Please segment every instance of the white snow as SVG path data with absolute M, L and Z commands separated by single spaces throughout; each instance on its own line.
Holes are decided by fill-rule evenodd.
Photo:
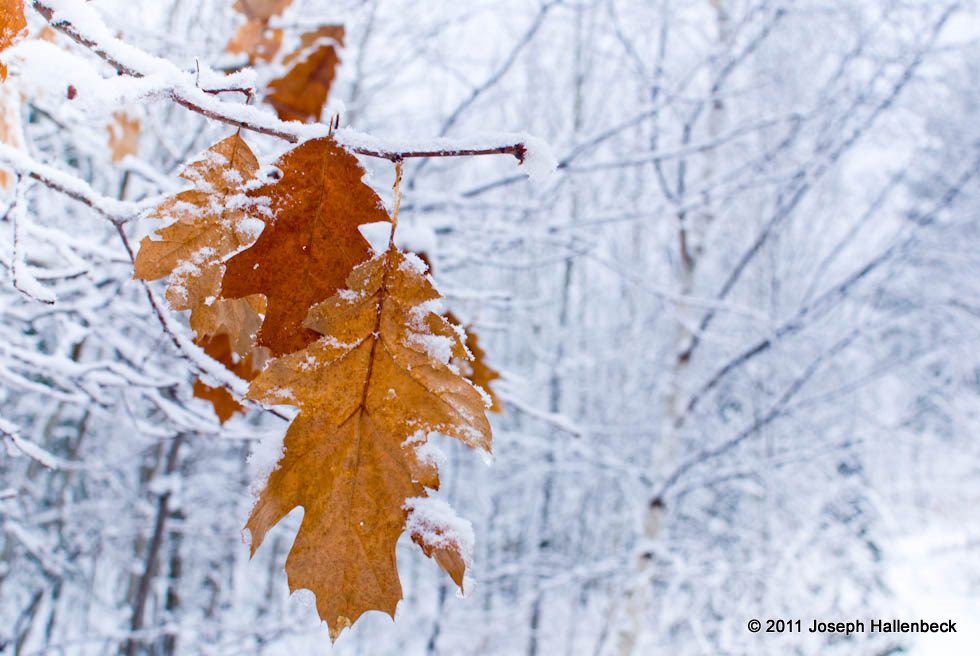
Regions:
M 382 253 L 387 250 L 391 234 L 392 224 L 387 220 L 359 225 L 358 228 L 361 234 L 369 244 L 374 253 Z
M 250 489 L 252 495 L 257 497 L 261 490 L 265 485 L 271 473 L 278 468 L 278 464 L 284 453 L 284 439 L 285 433 L 284 431 L 268 431 L 257 441 L 252 442 L 252 449 L 247 458 L 247 462 L 251 471 L 251 477 L 252 483 Z
M 425 275 L 428 269 L 427 265 L 425 263 L 419 256 L 412 252 L 405 252 L 403 261 L 399 268 L 401 270 L 419 275 Z
M 428 497 L 414 497 L 406 499 L 404 507 L 408 512 L 405 529 L 409 534 L 420 537 L 425 544 L 438 548 L 457 548 L 467 568 L 471 567 L 475 538 L 472 524 L 467 520 L 460 518 L 446 502 L 439 499 Z
M 521 165 L 524 171 L 533 182 L 546 182 L 558 168 L 558 162 L 547 142 L 537 137 L 522 133 L 524 145 L 526 149 L 523 161 Z

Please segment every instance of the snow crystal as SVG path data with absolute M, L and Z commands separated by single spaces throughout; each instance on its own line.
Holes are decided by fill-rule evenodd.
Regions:
M 388 221 L 372 222 L 358 226 L 360 232 L 375 253 L 381 253 L 387 250 L 391 235 L 392 224 Z
M 409 512 L 404 529 L 411 535 L 420 537 L 423 543 L 437 548 L 458 547 L 461 556 L 467 568 L 472 567 L 472 558 L 475 539 L 473 528 L 470 522 L 457 516 L 452 507 L 442 500 L 428 497 L 407 498 L 403 507 Z

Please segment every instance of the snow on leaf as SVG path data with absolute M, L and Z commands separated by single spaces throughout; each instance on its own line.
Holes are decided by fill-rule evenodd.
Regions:
M 271 217 L 266 217 L 267 226 L 254 245 L 228 260 L 222 286 L 222 297 L 240 298 L 253 294 L 264 294 L 268 300 L 268 309 L 257 339 L 258 344 L 268 347 L 275 357 L 302 349 L 320 336 L 302 325 L 310 307 L 330 297 L 343 287 L 346 277 L 354 266 L 369 258 L 369 246 L 358 231 L 359 224 L 389 220 L 377 194 L 361 181 L 364 171 L 354 156 L 327 137 L 309 141 L 283 155 L 276 164 L 284 175 L 275 182 L 252 191 L 249 196 L 269 197 Z
M 27 25 L 24 13 L 23 0 L 0 0 L 0 52 L 12 45 L 16 39 L 26 32 Z M 0 79 L 5 81 L 7 77 L 7 68 L 5 64 L 0 63 Z
M 228 334 L 235 353 L 244 357 L 251 348 L 265 308 L 265 301 L 259 296 L 233 300 L 219 299 L 225 258 L 252 244 L 258 236 L 257 221 L 246 214 L 241 187 L 254 177 L 258 163 L 245 141 L 237 133 L 212 146 L 201 159 L 190 164 L 180 175 L 193 183 L 194 187 L 167 199 L 149 215 L 170 223 L 142 240 L 135 262 L 135 278 L 152 280 L 171 275 L 166 297 L 175 310 L 191 310 L 191 325 L 200 337 L 224 332 Z M 236 176 L 226 176 L 227 171 L 236 171 Z
M 395 562 L 395 545 L 406 526 L 408 501 L 426 497 L 426 488 L 438 489 L 438 472 L 433 459 L 418 452 L 429 432 L 440 432 L 489 453 L 490 435 L 483 398 L 471 384 L 418 346 L 409 327 L 411 309 L 439 296 L 427 278 L 404 264 L 406 255 L 393 248 L 355 268 L 348 277 L 349 294 L 338 294 L 311 309 L 306 325 L 323 336 L 303 350 L 273 361 L 252 383 L 247 397 L 267 403 L 282 403 L 281 388 L 290 389 L 300 412 L 286 433 L 284 455 L 262 491 L 247 523 L 254 554 L 269 529 L 298 505 L 305 507 L 305 517 L 285 565 L 291 591 L 304 587 L 316 593 L 318 613 L 328 623 L 333 640 L 367 610 L 383 610 L 393 616 L 402 593 Z M 422 540 L 422 547 L 460 584 L 468 557 L 463 539 L 443 528 L 445 541 Z M 443 317 L 430 313 L 421 324 L 428 333 L 451 341 L 454 357 L 466 357 L 466 350 L 455 329 Z

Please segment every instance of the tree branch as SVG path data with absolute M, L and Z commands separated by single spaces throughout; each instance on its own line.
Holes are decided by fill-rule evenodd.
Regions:
M 357 154 L 396 161 L 411 158 L 510 154 L 523 163 L 527 144 L 522 140 L 506 143 L 491 143 L 472 148 L 462 141 L 440 140 L 440 147 L 432 148 L 430 143 L 420 146 L 377 148 L 345 140 L 342 131 L 334 132 L 328 124 L 318 123 L 312 125 L 283 121 L 268 113 L 248 105 L 227 102 L 216 97 L 220 92 L 237 91 L 251 96 L 252 90 L 228 86 L 212 89 L 199 87 L 195 74 L 180 69 L 171 62 L 140 50 L 114 37 L 92 8 L 80 3 L 69 11 L 54 9 L 43 0 L 33 0 L 33 7 L 49 24 L 111 65 L 121 74 L 136 78 L 156 77 L 162 80 L 161 91 L 177 104 L 204 117 L 250 131 L 275 137 L 295 144 L 309 139 L 334 135 L 339 143 Z M 72 16 L 84 17 L 85 31 L 72 22 Z M 506 135 L 505 140 L 515 135 Z

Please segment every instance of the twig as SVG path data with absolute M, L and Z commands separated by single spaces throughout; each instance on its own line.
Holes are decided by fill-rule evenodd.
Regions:
M 199 87 L 195 82 L 184 85 L 175 84 L 164 90 L 172 101 L 207 118 L 254 132 L 271 136 L 293 143 L 308 139 L 331 135 L 330 126 L 322 123 L 314 125 L 283 121 L 268 114 L 258 112 L 253 107 L 225 102 L 216 97 L 220 93 L 236 91 L 250 96 L 252 90 L 230 87 L 211 89 Z M 112 66 L 121 74 L 136 78 L 147 77 L 148 73 L 137 63 L 126 61 L 119 54 L 126 52 L 134 54 L 134 58 L 145 59 L 157 65 L 173 79 L 190 78 L 192 74 L 180 69 L 170 62 L 139 50 L 110 35 L 104 25 L 98 24 L 107 33 L 101 37 L 84 32 L 69 20 L 62 18 L 42 0 L 33 0 L 33 7 L 50 25 L 89 50 Z M 341 138 L 337 141 L 356 154 L 396 161 L 408 158 L 415 158 L 512 154 L 520 163 L 524 161 L 526 146 L 522 141 L 506 144 L 494 144 L 484 148 L 449 147 L 435 150 L 430 147 L 385 149 L 347 143 Z M 95 12 L 90 8 L 80 5 L 78 11 Z

